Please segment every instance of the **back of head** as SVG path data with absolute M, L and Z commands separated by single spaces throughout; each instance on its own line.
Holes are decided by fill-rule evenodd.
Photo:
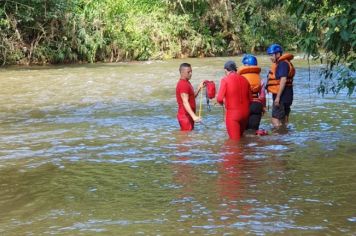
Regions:
M 187 63 L 182 63 L 179 68 L 179 72 L 181 72 L 183 68 L 191 68 L 191 64 Z
M 242 62 L 242 64 L 252 66 L 257 66 L 258 62 L 257 64 L 257 58 L 253 55 L 249 54 L 245 54 L 243 57 Z
M 237 67 L 235 62 L 231 60 L 227 61 L 224 65 L 224 69 L 225 69 L 230 72 L 233 71 L 237 72 L 235 71 L 237 71 Z
M 278 53 L 282 54 L 283 52 L 283 48 L 278 44 L 272 44 L 268 47 L 267 52 L 267 54 L 271 55 L 272 54 Z

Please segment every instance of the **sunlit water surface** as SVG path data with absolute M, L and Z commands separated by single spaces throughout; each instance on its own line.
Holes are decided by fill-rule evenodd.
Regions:
M 247 134 L 238 144 L 228 142 L 221 107 L 213 107 L 209 113 L 204 105 L 203 115 L 204 125 L 198 124 L 192 133 L 180 133 L 176 117 L 175 86 L 179 76 L 178 67 L 182 60 L 51 67 L 11 67 L 0 71 L 0 235 L 246 235 L 272 235 L 285 234 L 308 235 L 356 235 L 356 196 L 355 97 L 348 98 L 343 94 L 323 98 L 315 92 L 318 84 L 318 67 L 313 67 L 310 74 L 303 60 L 296 60 L 295 97 L 288 130 L 262 137 Z M 193 66 L 192 84 L 196 87 L 201 80 L 214 80 L 217 84 L 223 74 L 222 68 L 226 58 L 209 58 L 205 59 L 187 59 Z M 263 117 L 262 127 L 270 131 L 270 112 Z M 265 78 L 269 63 L 266 58 L 259 58 Z M 238 63 L 242 58 L 234 58 Z

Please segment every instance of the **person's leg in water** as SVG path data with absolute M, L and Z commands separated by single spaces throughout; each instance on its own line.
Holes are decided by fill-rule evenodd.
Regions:
M 272 124 L 275 129 L 279 129 L 282 125 L 283 124 L 281 120 L 282 119 L 284 120 L 285 115 L 284 113 L 284 109 L 281 109 L 280 105 L 278 106 L 276 106 L 274 102 L 276 97 L 276 94 L 272 94 L 272 116 L 271 120 Z
M 247 126 L 249 112 L 243 111 L 235 110 L 233 111 L 227 111 L 226 116 L 226 126 L 230 139 L 235 140 L 239 140 L 242 136 Z
M 248 121 L 248 119 L 242 119 L 239 121 L 240 127 L 240 136 L 241 138 L 243 134 L 246 129 Z
M 248 121 L 247 129 L 250 130 L 258 130 L 259 128 L 262 116 L 263 109 L 263 105 L 261 102 L 257 102 L 255 101 L 251 103 L 250 108 L 250 113 Z
M 272 110 L 272 123 L 275 129 L 276 127 L 277 129 L 283 126 L 285 122 L 284 123 L 286 115 L 285 113 L 284 104 L 280 103 L 282 104 L 277 105 L 279 106 L 273 105 Z
M 194 122 L 190 117 L 189 115 L 182 114 L 178 114 L 177 117 L 179 124 L 181 128 L 181 131 L 190 131 L 194 129 Z
M 230 118 L 226 117 L 226 128 L 230 139 L 235 140 L 239 140 L 241 138 L 240 123 L 235 119 Z
M 286 103 L 284 104 L 285 116 L 284 121 L 284 125 L 287 126 L 289 122 L 289 115 L 291 110 L 290 106 L 292 105 L 288 103 Z

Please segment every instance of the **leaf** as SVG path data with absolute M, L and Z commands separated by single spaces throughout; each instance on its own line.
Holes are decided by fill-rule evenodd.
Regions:
M 341 34 L 341 37 L 344 41 L 348 41 L 349 39 L 350 34 L 345 30 L 342 30 L 340 36 Z
M 297 10 L 296 13 L 297 17 L 298 16 L 302 15 L 303 10 L 304 12 L 305 6 L 304 4 L 301 4 Z

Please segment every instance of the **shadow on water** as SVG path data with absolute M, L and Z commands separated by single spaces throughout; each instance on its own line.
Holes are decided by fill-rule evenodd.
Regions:
M 227 140 L 221 107 L 213 107 L 209 113 L 204 105 L 203 115 L 204 125 L 198 124 L 193 132 L 183 133 L 179 131 L 176 119 L 175 86 L 178 76 L 178 67 L 182 60 L 160 62 L 87 65 L 23 70 L 14 68 L 2 71 L 0 101 L 0 231 L 1 235 L 48 234 L 72 235 L 77 234 L 93 235 L 98 233 L 127 235 L 138 234 L 196 234 L 200 235 L 273 234 L 308 234 L 312 235 L 339 234 L 352 235 L 355 230 L 355 144 L 355 99 L 351 98 L 328 96 L 322 98 L 315 93 L 317 80 L 308 81 L 308 69 L 297 67 L 298 74 L 295 83 L 295 101 L 292 107 L 291 120 L 287 130 L 281 133 L 271 132 L 269 111 L 262 120 L 262 128 L 269 131 L 270 135 L 259 137 L 248 133 L 238 144 Z M 228 58 L 210 58 L 206 59 L 187 59 L 193 66 L 192 84 L 196 87 L 201 80 L 214 80 L 218 85 L 222 64 Z M 260 58 L 265 73 L 268 63 L 266 58 Z M 317 70 L 313 68 L 312 77 L 317 78 Z

